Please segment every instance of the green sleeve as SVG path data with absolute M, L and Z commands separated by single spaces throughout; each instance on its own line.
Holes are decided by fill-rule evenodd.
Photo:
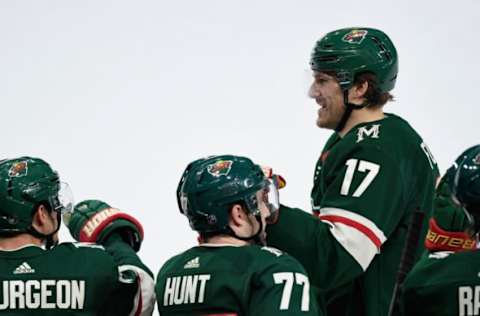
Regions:
M 114 233 L 108 237 L 108 238 L 104 243 L 105 248 L 108 253 L 114 258 L 115 262 L 119 265 L 129 265 L 137 267 L 144 271 L 153 278 L 153 274 L 150 270 L 141 260 L 137 254 L 132 248 L 131 246 L 124 242 L 120 235 Z
M 118 267 L 119 277 L 119 282 L 124 285 L 120 287 L 116 296 L 115 300 L 121 300 L 121 297 L 127 297 L 126 301 L 128 301 L 128 297 L 134 302 L 133 306 L 130 310 L 137 315 L 142 316 L 151 315 L 155 306 L 154 279 L 153 275 L 149 268 L 144 264 L 130 245 L 124 242 L 120 235 L 113 233 L 104 243 L 105 249 L 114 259 Z M 131 290 L 134 285 L 135 291 Z M 118 305 L 126 303 L 123 302 Z
M 310 286 L 309 280 L 307 274 L 301 265 L 294 258 L 284 254 L 269 266 L 256 272 L 254 279 L 254 289 L 249 306 L 250 308 L 248 315 L 253 316 L 296 315 L 313 316 L 324 315 L 323 309 L 319 308 L 313 294 L 313 290 Z
M 282 204 L 278 223 L 267 226 L 267 236 L 268 244 L 283 250 L 297 259 L 304 266 L 310 277 L 312 284 L 325 290 L 337 287 L 346 283 L 362 273 L 362 269 L 358 264 L 335 239 L 330 233 L 330 226 L 320 220 L 312 215 L 301 210 L 287 207 Z

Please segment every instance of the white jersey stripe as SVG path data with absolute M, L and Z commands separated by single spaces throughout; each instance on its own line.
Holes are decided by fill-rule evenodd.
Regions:
M 371 220 L 357 213 L 342 209 L 338 208 L 325 207 L 320 209 L 320 216 L 328 215 L 345 217 L 362 225 L 366 227 L 374 233 L 376 237 L 380 240 L 382 244 L 386 241 L 386 237 L 382 230 Z
M 372 260 L 377 253 L 377 248 L 375 244 L 365 235 L 363 233 L 352 227 L 341 223 L 333 223 L 325 221 L 330 224 L 331 228 L 330 232 L 331 232 L 334 237 L 342 246 L 357 262 L 362 268 L 365 271 Z
M 129 270 L 134 271 L 139 277 L 140 281 L 139 290 L 135 298 L 134 303 L 130 316 L 148 316 L 152 315 L 155 304 L 155 294 L 154 290 L 155 284 L 153 278 L 146 272 L 140 268 L 136 266 L 132 265 L 122 265 L 118 268 L 120 272 Z
M 323 222 L 328 223 L 331 228 L 331 232 L 334 237 L 351 256 L 357 261 L 364 271 L 366 270 L 376 254 L 380 252 L 380 247 L 386 240 L 384 233 L 370 220 L 358 214 L 346 210 L 335 208 L 321 208 L 319 217 Z M 348 221 L 337 220 L 334 218 L 343 219 L 347 219 Z M 371 234 L 366 234 L 365 231 L 371 232 Z

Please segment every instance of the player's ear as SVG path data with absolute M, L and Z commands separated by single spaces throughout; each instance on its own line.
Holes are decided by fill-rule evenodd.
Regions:
M 37 208 L 33 216 L 32 223 L 33 228 L 36 230 L 41 233 L 47 234 L 49 231 L 48 225 L 49 227 L 50 215 L 48 209 L 42 204 L 40 204 Z
M 364 98 L 368 90 L 369 84 L 367 80 L 363 80 L 363 81 L 357 83 L 352 86 L 350 93 L 351 91 L 351 97 L 356 98 Z
M 230 211 L 229 223 L 231 228 L 238 227 L 238 228 L 244 225 L 247 220 L 247 216 L 243 208 L 240 204 L 233 204 Z

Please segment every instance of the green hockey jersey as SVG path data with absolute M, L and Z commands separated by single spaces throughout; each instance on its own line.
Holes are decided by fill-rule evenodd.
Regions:
M 156 283 L 156 292 L 159 311 L 162 316 L 175 315 L 221 315 L 238 316 L 309 315 L 324 315 L 321 311 L 317 310 L 317 302 L 312 299 L 309 281 L 303 268 L 294 258 L 274 248 L 255 246 L 257 245 L 240 246 L 204 244 L 192 248 L 168 260 L 159 271 Z
M 19 316 L 57 316 L 80 315 L 84 316 L 133 315 L 151 315 L 154 307 L 153 280 L 151 273 L 143 264 L 130 247 L 114 236 L 110 238 L 105 248 L 99 245 L 86 243 L 62 243 L 47 251 L 40 246 L 29 245 L 13 251 L 0 251 L 0 315 Z
M 385 118 L 377 121 L 359 124 L 353 128 L 342 138 L 336 133 L 332 135 L 326 144 L 316 165 L 311 199 L 314 216 L 300 210 L 282 206 L 278 223 L 267 228 L 268 243 L 289 253 L 301 262 L 309 274 L 312 284 L 326 291 L 328 300 L 345 295 L 341 302 L 342 308 L 347 307 L 349 315 L 386 316 L 411 212 L 418 208 L 422 209 L 428 218 L 432 210 L 432 202 L 438 171 L 434 158 L 421 138 L 406 121 L 392 114 L 385 114 Z M 423 228 L 425 234 L 427 227 L 426 219 Z M 422 248 L 419 243 L 419 256 Z
M 404 283 L 400 304 L 403 315 L 413 316 L 420 315 L 425 316 L 429 315 L 442 316 L 471 316 L 480 315 L 480 251 L 475 250 L 460 252 L 436 252 L 422 258 L 414 267 L 407 277 Z

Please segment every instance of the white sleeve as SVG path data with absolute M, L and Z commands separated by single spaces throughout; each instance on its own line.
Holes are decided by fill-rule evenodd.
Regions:
M 156 301 L 154 289 L 155 285 L 154 281 L 150 274 L 138 267 L 133 265 L 122 265 L 118 268 L 120 273 L 127 271 L 133 271 L 137 276 L 138 287 L 137 292 L 135 295 L 133 307 L 129 315 L 130 316 L 149 316 L 153 314 L 155 303 Z

